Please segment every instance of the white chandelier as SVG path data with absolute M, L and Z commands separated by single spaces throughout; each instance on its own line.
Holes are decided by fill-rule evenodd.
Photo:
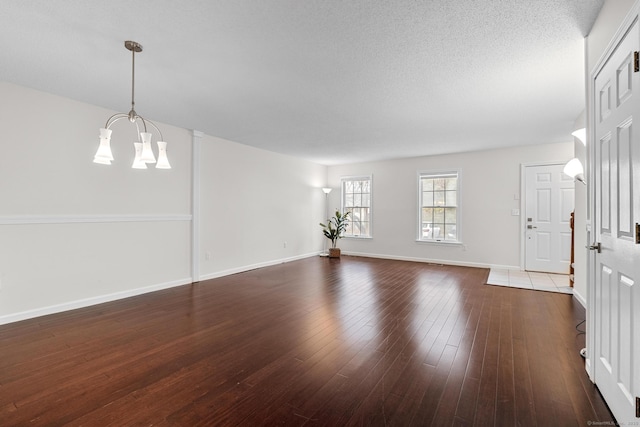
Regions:
M 158 127 L 150 121 L 145 119 L 137 114 L 134 109 L 135 69 L 135 52 L 142 52 L 142 47 L 139 43 L 132 41 L 125 41 L 124 45 L 126 49 L 132 52 L 132 84 L 131 109 L 128 114 L 122 113 L 118 113 L 111 116 L 107 121 L 104 128 L 100 128 L 100 143 L 93 161 L 100 164 L 110 165 L 114 159 L 111 150 L 110 143 L 112 130 L 109 128 L 115 123 L 126 118 L 137 127 L 138 141 L 134 142 L 135 157 L 132 166 L 135 169 L 146 169 L 148 163 L 156 163 L 156 168 L 161 169 L 170 169 L 171 167 L 168 160 L 166 150 L 166 143 L 163 139 L 162 134 Z M 158 157 L 157 162 L 152 149 L 151 140 L 152 134 L 147 131 L 147 124 L 151 125 L 158 133 L 161 139 L 157 140 L 158 150 Z

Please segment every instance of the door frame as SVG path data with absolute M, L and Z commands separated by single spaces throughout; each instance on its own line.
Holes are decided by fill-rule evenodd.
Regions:
M 570 159 L 563 161 L 552 161 L 542 162 L 520 163 L 520 193 L 519 197 L 520 201 L 520 230 L 519 234 L 520 242 L 520 270 L 525 272 L 526 264 L 526 168 L 531 167 L 545 166 L 562 165 L 566 164 Z

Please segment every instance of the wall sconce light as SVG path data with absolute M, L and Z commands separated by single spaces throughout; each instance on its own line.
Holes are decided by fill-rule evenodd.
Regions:
M 576 180 L 581 182 L 586 185 L 584 178 L 584 169 L 582 164 L 578 158 L 573 158 L 564 166 L 563 173 Z
M 587 136 L 586 132 L 586 128 L 582 128 L 573 132 L 572 135 L 577 138 L 586 146 Z
M 156 168 L 161 169 L 170 169 L 171 167 L 167 158 L 166 143 L 163 139 L 162 134 L 158 127 L 150 121 L 145 119 L 137 114 L 134 109 L 135 69 L 135 52 L 142 52 L 142 47 L 139 43 L 132 41 L 125 41 L 124 44 L 126 49 L 132 52 L 132 76 L 131 109 L 128 114 L 122 113 L 116 113 L 107 120 L 105 127 L 100 129 L 100 143 L 93 161 L 96 163 L 110 165 L 114 159 L 110 147 L 110 142 L 112 130 L 110 128 L 113 124 L 123 119 L 127 119 L 136 126 L 138 137 L 138 141 L 134 142 L 135 157 L 132 166 L 135 169 L 147 169 L 147 163 L 156 163 Z M 148 132 L 147 124 L 151 125 L 158 133 L 161 138 L 157 141 L 158 149 L 158 157 L 157 162 L 151 146 L 151 140 L 152 134 Z

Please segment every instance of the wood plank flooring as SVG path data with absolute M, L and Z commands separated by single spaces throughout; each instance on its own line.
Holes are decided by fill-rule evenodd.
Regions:
M 585 340 L 575 327 L 584 317 L 584 309 L 569 295 L 484 285 L 489 270 L 342 256 L 341 261 L 316 257 L 73 311 L 0 326 L 0 426 L 58 426 L 199 425 L 386 426 L 586 426 L 590 421 L 611 422 L 612 417 L 596 388 L 588 381 L 579 352 Z

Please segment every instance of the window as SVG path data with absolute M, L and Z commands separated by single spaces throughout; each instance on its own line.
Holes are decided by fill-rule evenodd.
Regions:
M 371 237 L 371 187 L 372 180 L 370 175 L 366 177 L 348 177 L 342 178 L 342 212 L 349 212 L 349 222 L 344 236 L 349 237 Z
M 420 241 L 445 242 L 459 242 L 459 172 L 442 172 L 440 173 L 420 173 L 419 178 L 419 203 L 420 209 L 419 216 L 420 220 L 418 236 Z

